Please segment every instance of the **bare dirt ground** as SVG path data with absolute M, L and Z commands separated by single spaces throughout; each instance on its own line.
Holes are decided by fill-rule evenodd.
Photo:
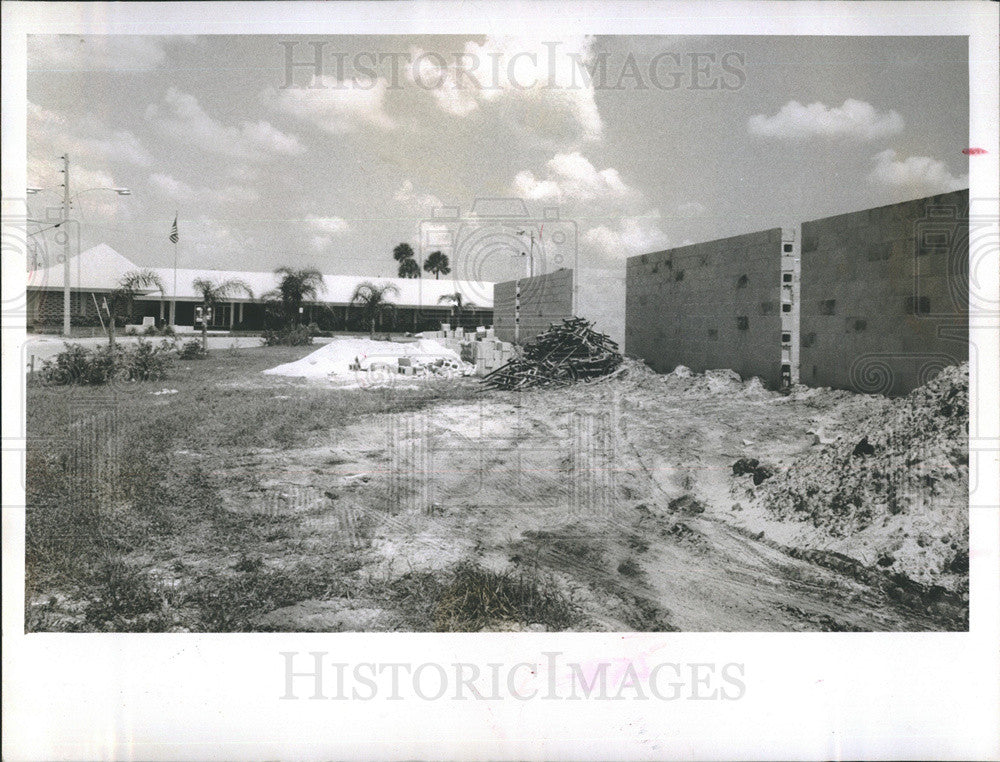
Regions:
M 735 631 L 913 631 L 967 629 L 967 571 L 955 570 L 952 557 L 968 547 L 966 505 L 950 493 L 940 497 L 934 525 L 920 525 L 919 516 L 838 536 L 819 524 L 776 514 L 762 495 L 794 464 L 839 437 L 855 440 L 859 423 L 892 406 L 888 399 L 805 389 L 784 396 L 726 376 L 657 376 L 632 362 L 612 380 L 524 392 L 479 392 L 475 380 L 456 378 L 416 404 L 396 404 L 392 387 L 346 391 L 327 384 L 294 382 L 257 373 L 210 382 L 205 388 L 286 401 L 346 394 L 383 396 L 387 404 L 319 422 L 280 445 L 203 450 L 174 442 L 170 459 L 183 474 L 185 458 L 199 461 L 198 472 L 215 483 L 210 534 L 202 522 L 161 542 L 138 543 L 121 556 L 165 603 L 153 619 L 107 619 L 104 628 L 318 631 L 464 630 Z M 95 603 L 60 583 L 43 583 L 29 599 L 38 629 L 87 629 Z M 931 571 L 915 575 L 904 537 L 911 531 L 945 550 L 921 562 Z M 734 475 L 733 463 L 742 458 L 756 458 L 776 475 L 757 486 L 750 475 Z M 181 404 L 185 389 L 158 405 Z M 835 477 L 817 472 L 817 483 Z

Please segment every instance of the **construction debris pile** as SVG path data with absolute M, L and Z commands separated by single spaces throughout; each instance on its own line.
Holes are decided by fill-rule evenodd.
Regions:
M 579 380 L 590 380 L 611 374 L 623 363 L 623 356 L 618 350 L 618 345 L 606 335 L 593 330 L 589 321 L 579 318 L 563 319 L 561 326 L 554 324 L 524 347 L 523 354 L 485 376 L 482 382 L 491 388 L 503 390 L 518 390 L 539 386 L 570 384 Z
M 853 428 L 852 433 L 811 451 L 759 488 L 758 496 L 774 516 L 811 522 L 836 544 L 838 538 L 856 553 L 867 548 L 868 561 L 918 580 L 954 587 L 968 571 L 969 409 L 968 363 L 946 368 L 930 382 L 876 410 Z

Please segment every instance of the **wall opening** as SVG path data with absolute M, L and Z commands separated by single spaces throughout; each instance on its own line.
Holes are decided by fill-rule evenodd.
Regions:
M 793 250 L 793 245 L 789 243 L 787 243 L 783 245 L 783 251 L 786 253 L 791 253 Z
M 792 305 L 789 303 L 786 303 L 782 304 L 782 312 L 786 313 L 790 313 L 792 309 Z
M 749 281 L 748 276 L 744 274 L 745 275 L 741 275 L 737 282 L 737 288 L 747 288 Z
M 781 339 L 782 343 L 787 344 L 791 343 L 791 332 L 782 332 Z
M 906 313 L 915 315 L 918 314 L 930 314 L 930 302 L 929 297 L 925 296 L 913 297 L 915 296 L 908 296 L 906 302 Z
M 791 283 L 793 280 L 793 274 L 791 273 L 783 273 L 782 279 L 784 283 Z

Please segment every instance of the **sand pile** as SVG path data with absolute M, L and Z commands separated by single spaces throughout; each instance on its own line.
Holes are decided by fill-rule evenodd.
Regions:
M 434 366 L 440 359 L 450 368 L 462 370 L 465 366 L 458 354 L 435 341 L 426 339 L 408 343 L 401 343 L 360 338 L 341 337 L 337 338 L 298 361 L 288 363 L 263 371 L 265 374 L 307 378 L 327 378 L 331 376 L 352 376 L 358 372 L 397 367 L 400 356 L 410 358 L 414 365 Z
M 859 421 L 852 432 L 803 456 L 784 472 L 765 482 L 757 491 L 763 505 L 778 518 L 810 522 L 850 554 L 921 581 L 959 588 L 968 568 L 968 433 L 969 401 L 968 364 L 946 368 L 936 378 L 904 398 L 894 400 Z

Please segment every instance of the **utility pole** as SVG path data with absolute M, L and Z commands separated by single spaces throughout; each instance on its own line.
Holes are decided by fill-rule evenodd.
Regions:
M 68 154 L 63 154 L 64 189 L 63 212 L 64 258 L 63 276 L 64 280 L 63 317 L 63 335 L 69 338 L 71 331 L 71 294 L 70 281 L 71 277 L 70 254 L 71 250 L 69 226 L 70 208 L 70 192 L 69 159 Z

